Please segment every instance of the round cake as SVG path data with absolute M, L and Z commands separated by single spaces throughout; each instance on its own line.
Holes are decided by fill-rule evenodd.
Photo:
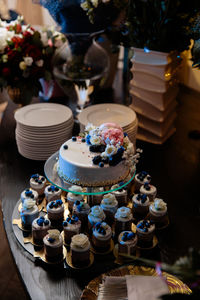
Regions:
M 60 177 L 70 183 L 85 186 L 102 186 L 111 185 L 123 180 L 128 176 L 134 153 L 134 147 L 127 136 L 119 125 L 112 123 L 106 123 L 96 127 L 90 124 L 86 127 L 85 131 L 82 136 L 74 137 L 67 141 L 61 146 L 59 151 L 58 172 Z

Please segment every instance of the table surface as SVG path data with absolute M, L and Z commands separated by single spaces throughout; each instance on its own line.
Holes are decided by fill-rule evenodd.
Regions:
M 146 143 L 138 140 L 136 145 L 144 150 L 137 169 L 148 171 L 152 177 L 152 183 L 157 187 L 158 193 L 158 197 L 163 198 L 167 202 L 170 220 L 170 226 L 159 242 L 159 252 L 155 253 L 155 258 L 172 264 L 180 255 L 184 255 L 189 247 L 200 248 L 199 230 L 200 226 L 199 179 L 200 169 L 199 157 L 200 151 L 200 140 L 195 140 L 188 137 L 189 130 L 200 129 L 200 97 L 198 93 L 181 87 L 178 97 L 178 106 L 177 110 L 178 116 L 176 122 L 177 131 L 164 145 L 157 145 Z M 34 263 L 33 257 L 26 252 L 17 241 L 13 232 L 11 218 L 15 205 L 19 198 L 21 191 L 28 187 L 30 175 L 34 173 L 43 173 L 44 162 L 32 161 L 23 157 L 18 153 L 14 137 L 15 123 L 13 117 L 13 112 L 16 106 L 10 101 L 3 118 L 0 129 L 0 198 L 2 201 L 2 206 L 4 218 L 4 224 L 11 250 L 25 287 L 30 295 L 31 299 L 75 299 L 79 299 L 82 290 L 89 281 L 103 272 L 107 271 L 118 266 L 114 262 L 114 258 L 111 254 L 100 261 L 95 261 L 92 267 L 87 270 L 81 271 L 77 271 L 67 268 L 63 268 L 58 266 L 51 267 L 38 263 Z

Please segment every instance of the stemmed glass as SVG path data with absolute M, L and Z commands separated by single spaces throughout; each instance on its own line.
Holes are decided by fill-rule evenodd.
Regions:
M 69 81 L 73 83 L 78 98 L 76 110 L 77 113 L 80 113 L 89 101 L 89 96 L 93 91 L 95 83 L 96 84 L 105 77 L 108 72 L 109 68 L 109 58 L 106 51 L 101 47 L 97 40 L 97 36 L 102 33 L 100 32 L 96 33 L 85 33 L 67 34 L 67 41 L 60 49 L 56 54 L 54 58 L 54 74 L 60 83 L 63 81 Z

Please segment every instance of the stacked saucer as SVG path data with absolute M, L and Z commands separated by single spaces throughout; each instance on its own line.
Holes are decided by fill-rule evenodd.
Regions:
M 73 115 L 71 109 L 65 106 L 60 104 L 50 103 L 39 103 L 37 104 L 33 104 L 23 107 L 19 109 L 15 112 L 16 128 L 15 132 L 17 145 L 19 153 L 23 156 L 30 159 L 35 160 L 45 160 L 59 149 L 62 144 L 67 140 L 71 138 L 74 122 Z
M 132 109 L 126 106 L 119 104 L 114 104 L 111 103 L 107 104 L 99 104 L 90 106 L 86 108 L 78 115 L 78 119 L 80 123 L 80 128 L 82 132 L 88 123 L 92 123 L 93 125 L 98 126 L 102 124 L 102 123 L 111 122 L 119 124 L 122 128 L 124 132 L 128 134 L 130 140 L 135 144 L 136 140 L 136 136 L 137 132 L 138 122 L 136 114 Z

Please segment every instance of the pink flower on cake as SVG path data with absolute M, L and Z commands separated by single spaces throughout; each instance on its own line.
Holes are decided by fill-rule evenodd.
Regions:
M 123 145 L 123 141 L 124 137 L 123 131 L 117 128 L 107 128 L 109 129 L 104 129 L 102 132 L 102 140 L 106 143 L 108 144 L 109 143 L 113 145 L 118 145 L 116 144 L 120 145 L 118 146 Z

